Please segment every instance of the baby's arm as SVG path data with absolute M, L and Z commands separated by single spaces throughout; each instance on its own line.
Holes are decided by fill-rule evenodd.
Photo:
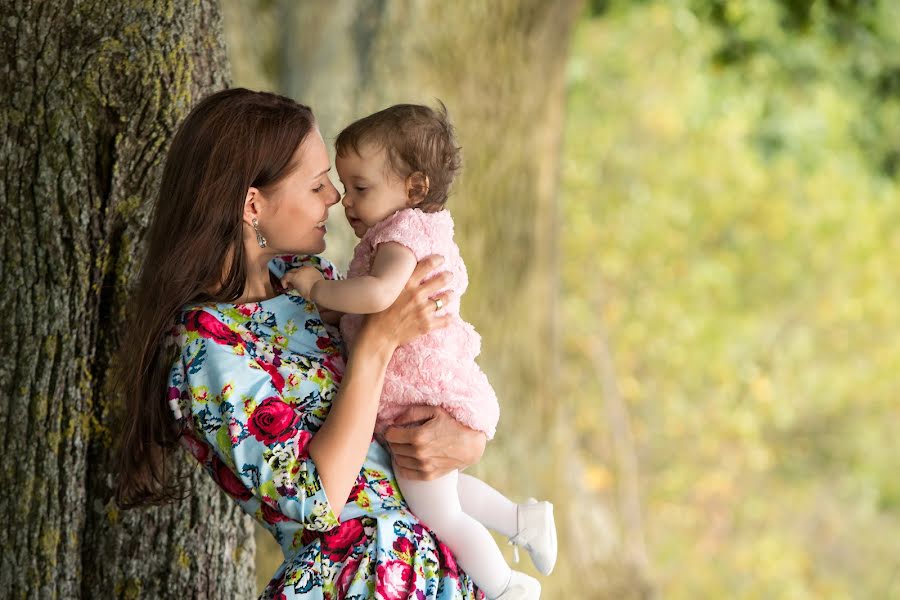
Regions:
M 320 279 L 314 282 L 309 289 L 309 298 L 322 307 L 346 313 L 365 314 L 379 312 L 390 306 L 398 296 L 411 275 L 416 265 L 416 258 L 412 251 L 401 244 L 394 242 L 388 242 L 378 245 L 372 267 L 369 275 L 342 280 L 330 280 Z M 297 287 L 303 293 L 303 287 Z
M 388 242 L 378 245 L 370 274 L 345 280 L 319 280 L 311 288 L 311 298 L 317 305 L 347 313 L 364 314 L 379 312 L 390 306 L 396 299 L 411 275 L 416 265 L 416 258 L 411 250 L 397 242 Z

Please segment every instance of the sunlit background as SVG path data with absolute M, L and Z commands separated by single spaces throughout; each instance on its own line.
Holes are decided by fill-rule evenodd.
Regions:
M 223 1 L 234 84 L 286 93 L 313 107 L 328 145 L 344 124 L 393 103 L 445 101 L 456 124 L 466 165 L 449 204 L 472 282 L 462 310 L 485 338 L 481 363 L 502 399 L 500 431 L 473 472 L 518 501 L 532 496 L 553 500 L 562 547 L 557 570 L 543 581 L 546 598 L 900 598 L 900 303 L 900 3 L 889 1 L 750 1 L 438 2 L 337 0 L 330 2 Z M 340 210 L 332 211 L 326 255 L 345 268 L 355 242 Z M 282 561 L 278 547 L 260 529 L 257 564 L 260 589 Z

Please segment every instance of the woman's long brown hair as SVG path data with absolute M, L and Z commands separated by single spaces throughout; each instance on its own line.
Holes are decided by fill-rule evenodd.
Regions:
M 216 92 L 200 101 L 181 124 L 174 137 L 165 162 L 160 189 L 148 234 L 147 251 L 129 308 L 126 332 L 117 358 L 119 390 L 125 402 L 119 432 L 119 467 L 116 501 L 123 508 L 165 503 L 181 497 L 181 482 L 176 480 L 169 461 L 181 435 L 166 399 L 167 378 L 176 356 L 167 355 L 163 344 L 184 305 L 196 302 L 233 302 L 242 295 L 246 280 L 242 219 L 247 188 L 271 189 L 296 167 L 291 160 L 298 146 L 315 125 L 311 109 L 283 96 L 237 88 Z

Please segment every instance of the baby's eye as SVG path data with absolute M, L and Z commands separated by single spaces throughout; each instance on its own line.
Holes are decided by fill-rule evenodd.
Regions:
M 357 191 L 361 193 L 365 191 L 367 189 L 364 187 L 358 186 L 354 186 Z

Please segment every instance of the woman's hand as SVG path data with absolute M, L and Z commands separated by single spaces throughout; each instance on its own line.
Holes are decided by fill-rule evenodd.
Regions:
M 443 264 L 444 260 L 440 255 L 432 255 L 419 262 L 400 294 L 391 306 L 384 311 L 367 316 L 360 337 L 369 336 L 388 342 L 394 347 L 410 342 L 417 337 L 433 330 L 447 326 L 450 318 L 447 314 L 437 315 L 438 300 L 445 306 L 448 302 L 450 292 L 437 293 L 449 285 L 452 275 L 448 272 L 443 272 L 423 283 L 424 279 Z
M 408 479 L 431 480 L 442 476 L 453 470 L 460 470 L 479 461 L 483 453 L 486 442 L 485 434 L 462 425 L 440 407 L 420 405 L 411 407 L 397 420 L 398 424 L 387 429 L 383 435 L 393 456 L 394 468 L 398 474 Z

